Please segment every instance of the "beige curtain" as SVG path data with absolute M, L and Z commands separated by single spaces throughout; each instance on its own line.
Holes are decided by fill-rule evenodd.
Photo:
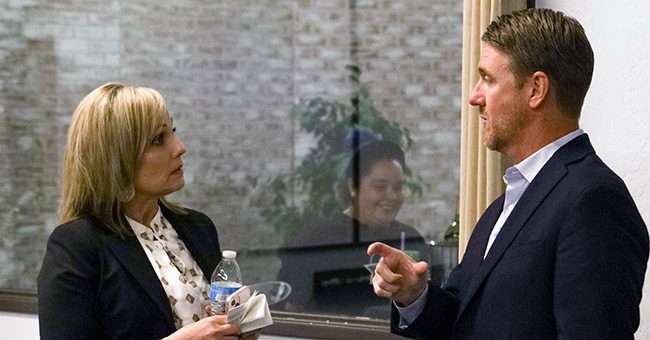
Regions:
M 459 212 L 459 262 L 462 258 L 469 238 L 478 219 L 490 203 L 503 192 L 503 183 L 501 179 L 504 169 L 501 155 L 493 151 L 488 150 L 482 143 L 482 131 L 479 120 L 478 109 L 468 104 L 468 99 L 478 79 L 477 65 L 480 59 L 481 47 L 481 36 L 490 22 L 502 13 L 502 0 L 464 0 L 462 71 L 462 91 L 460 177 Z

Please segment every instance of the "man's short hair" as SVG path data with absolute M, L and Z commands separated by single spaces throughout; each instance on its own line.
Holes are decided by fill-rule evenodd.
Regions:
M 577 20 L 559 11 L 538 8 L 523 10 L 500 16 L 488 26 L 482 37 L 482 41 L 494 47 L 510 57 L 510 67 L 519 85 L 523 84 L 524 78 L 538 71 L 543 71 L 549 78 L 551 88 L 562 110 L 574 118 L 579 118 L 581 109 L 592 78 L 594 62 L 593 51 L 582 26 Z

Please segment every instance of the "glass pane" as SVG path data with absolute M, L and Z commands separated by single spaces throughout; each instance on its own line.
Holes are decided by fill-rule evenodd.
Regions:
M 441 282 L 456 258 L 455 243 L 443 241 L 456 209 L 459 176 L 462 1 L 249 0 L 243 1 L 100 1 L 15 0 L 0 2 L 0 188 L 0 288 L 33 290 L 49 233 L 55 227 L 63 149 L 72 112 L 81 98 L 99 85 L 113 81 L 156 88 L 166 97 L 180 137 L 185 144 L 185 188 L 170 198 L 209 215 L 217 226 L 222 249 L 236 249 L 245 284 L 285 280 L 292 288 L 288 298 L 271 306 L 273 310 L 386 318 L 388 302 L 373 296 L 366 265 L 371 261 L 365 253 L 370 242 L 381 241 L 416 252 L 414 256 L 431 263 L 433 281 Z M 400 184 L 374 188 L 390 195 L 403 195 L 403 203 L 392 207 L 391 228 L 375 228 L 365 215 L 372 215 L 369 206 L 353 207 L 345 171 L 353 152 L 344 148 L 344 140 L 356 127 L 371 130 L 380 139 L 396 142 L 405 154 Z M 363 182 L 366 176 L 356 169 L 353 173 Z

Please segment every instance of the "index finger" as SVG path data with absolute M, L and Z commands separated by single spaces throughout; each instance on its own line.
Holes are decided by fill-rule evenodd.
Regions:
M 371 256 L 376 254 L 382 257 L 387 257 L 396 252 L 398 252 L 398 250 L 383 243 L 379 242 L 375 242 L 370 245 L 367 250 L 367 255 Z

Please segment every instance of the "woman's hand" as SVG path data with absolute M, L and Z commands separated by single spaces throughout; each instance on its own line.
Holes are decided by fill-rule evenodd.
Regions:
M 227 315 L 218 315 L 206 317 L 196 322 L 186 326 L 173 333 L 165 339 L 173 340 L 194 339 L 211 339 L 238 340 L 239 327 L 227 323 Z

